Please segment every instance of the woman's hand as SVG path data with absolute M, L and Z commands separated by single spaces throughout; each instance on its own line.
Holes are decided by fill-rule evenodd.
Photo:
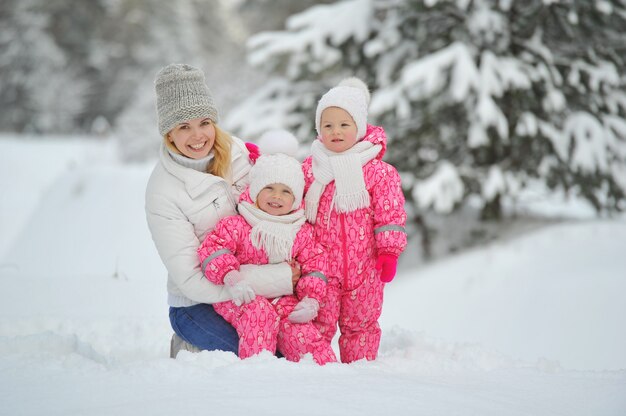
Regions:
M 300 265 L 294 260 L 292 260 L 289 264 L 291 268 L 292 272 L 292 281 L 294 293 L 295 293 L 295 290 L 297 283 L 301 276 L 301 272 Z

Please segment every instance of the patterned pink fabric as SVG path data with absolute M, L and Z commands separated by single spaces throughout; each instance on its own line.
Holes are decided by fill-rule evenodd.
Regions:
M 209 233 L 198 249 L 198 252 L 205 276 L 213 283 L 222 285 L 226 274 L 233 270 L 238 270 L 240 264 L 253 264 L 260 265 L 268 263 L 268 258 L 264 251 L 253 246 L 250 237 L 251 227 L 242 216 L 231 216 L 220 220 L 213 231 Z M 295 237 L 292 252 L 292 259 L 296 260 L 301 267 L 302 275 L 296 287 L 296 294 L 300 299 L 306 296 L 320 300 L 325 296 L 326 288 L 327 264 L 323 247 L 315 241 L 312 224 L 304 223 Z M 204 263 L 208 257 L 209 261 Z
M 284 355 L 287 360 L 297 362 L 307 353 L 311 354 L 313 358 L 318 364 L 323 365 L 329 362 L 337 362 L 336 356 L 330 345 L 330 341 L 321 335 L 316 325 L 312 322 L 300 324 L 290 322 L 287 318 L 299 300 L 294 296 L 284 296 L 279 299 L 276 305 L 276 310 L 280 319 L 279 327 L 277 349 Z
M 362 359 L 372 360 L 376 358 L 380 342 L 381 332 L 378 322 L 382 309 L 384 284 L 375 268 L 378 254 L 400 255 L 406 246 L 404 198 L 399 175 L 395 168 L 381 160 L 386 148 L 386 136 L 382 127 L 368 125 L 364 140 L 384 146 L 378 156 L 363 167 L 365 183 L 371 197 L 371 205 L 366 208 L 340 214 L 330 209 L 335 187 L 334 181 L 326 186 L 320 199 L 315 228 L 316 239 L 323 245 L 328 255 L 328 270 L 329 282 L 326 296 L 321 305 L 321 310 L 315 322 L 323 336 L 330 342 L 336 331 L 337 322 L 341 333 L 339 341 L 341 361 L 347 363 Z M 307 191 L 313 181 L 312 158 L 308 157 L 303 164 Z
M 244 359 L 259 353 L 264 350 L 274 353 L 276 352 L 280 318 L 272 305 L 267 299 L 258 296 L 251 302 L 238 307 L 231 301 L 218 303 L 213 305 L 216 312 L 222 316 L 236 329 L 239 336 L 239 358 Z
M 317 299 L 320 303 L 326 294 L 327 261 L 322 246 L 315 241 L 312 226 L 306 222 L 299 231 L 293 245 L 292 258 L 300 264 L 302 275 L 296 287 L 296 296 L 284 296 L 272 302 L 257 296 L 253 302 L 237 307 L 232 301 L 214 304 L 215 310 L 237 329 L 240 339 L 240 357 L 245 358 L 264 349 L 277 348 L 290 361 L 299 361 L 304 354 L 310 353 L 318 364 L 337 361 L 328 338 L 322 337 L 317 327 L 311 322 L 303 324 L 295 324 L 288 321 L 287 317 L 299 300 L 306 296 Z M 223 219 L 217 224 L 213 232 L 209 233 L 199 248 L 198 252 L 205 276 L 215 284 L 224 284 L 224 277 L 230 270 L 238 270 L 240 264 L 268 264 L 267 254 L 252 245 L 250 238 L 251 227 L 242 216 L 232 216 Z M 267 310 L 268 304 L 276 319 L 276 327 L 272 326 L 274 322 L 273 317 Z

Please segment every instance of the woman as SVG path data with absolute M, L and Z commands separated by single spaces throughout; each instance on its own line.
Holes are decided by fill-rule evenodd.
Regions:
M 174 359 L 179 349 L 238 351 L 238 338 L 235 329 L 215 312 L 211 304 L 232 299 L 232 288 L 212 284 L 202 275 L 197 252 L 198 245 L 221 218 L 234 214 L 239 195 L 248 183 L 247 176 L 250 169 L 249 154 L 243 142 L 219 129 L 217 125 L 218 115 L 202 71 L 189 65 L 171 64 L 159 71 L 155 81 L 157 101 L 158 128 L 163 141 L 160 151 L 160 159 L 149 180 L 146 192 L 146 216 L 153 240 L 168 273 L 168 301 L 170 308 L 170 321 L 175 333 L 172 339 L 170 354 Z M 246 266 L 240 271 L 258 296 L 274 297 L 293 293 L 293 285 L 300 273 L 286 263 L 276 265 Z M 264 317 L 250 317 L 252 325 L 263 325 Z

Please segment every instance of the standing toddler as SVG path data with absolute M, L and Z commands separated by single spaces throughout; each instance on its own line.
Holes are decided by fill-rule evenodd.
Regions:
M 358 78 L 348 78 L 327 92 L 319 101 L 315 119 L 318 138 L 312 144 L 312 155 L 303 163 L 306 185 L 305 207 L 307 219 L 315 225 L 315 238 L 325 246 L 329 261 L 327 294 L 315 322 L 323 336 L 330 341 L 334 335 L 338 321 L 340 332 L 339 344 L 341 361 L 347 363 L 362 359 L 372 360 L 376 359 L 381 337 L 381 330 L 378 322 L 382 309 L 384 284 L 391 281 L 395 275 L 398 258 L 406 246 L 404 198 L 399 175 L 394 167 L 382 161 L 386 146 L 386 136 L 382 127 L 367 125 L 367 118 L 370 95 L 366 85 Z

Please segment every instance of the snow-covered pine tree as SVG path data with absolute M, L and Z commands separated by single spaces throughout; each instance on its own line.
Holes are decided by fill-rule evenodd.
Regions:
M 347 0 L 331 5 L 314 7 L 287 19 L 285 31 L 261 33 L 250 40 L 249 62 L 285 78 L 266 85 L 228 120 L 237 129 L 256 135 L 263 126 L 256 124 L 264 117 L 276 126 L 291 129 L 303 137 L 314 137 L 313 116 L 317 98 L 340 78 L 354 74 L 364 79 L 374 91 L 371 108 L 372 120 L 385 126 L 392 140 L 387 157 L 403 174 L 416 207 L 445 213 L 465 203 L 480 204 L 484 218 L 498 218 L 503 205 L 527 198 L 530 193 L 561 193 L 584 197 L 600 212 L 626 209 L 626 50 L 626 5 L 624 0 L 393 0 Z
M 72 65 L 69 56 L 51 32 L 52 18 L 40 1 L 33 0 L 8 0 L 0 6 L 0 101 L 0 129 L 7 131 L 52 132 L 67 132 L 72 131 L 83 111 L 88 89 L 87 83 L 79 77 L 80 69 Z
M 224 8 L 218 0 L 193 0 L 137 2 L 133 0 L 76 2 L 71 0 L 57 0 L 50 2 L 39 0 L 7 0 L 0 3 L 0 131 L 31 131 L 49 133 L 89 132 L 95 120 L 105 120 L 116 127 L 118 119 L 130 108 L 135 108 L 138 101 L 149 101 L 136 95 L 148 90 L 150 103 L 146 113 L 154 114 L 153 77 L 159 68 L 171 62 L 186 62 L 211 69 L 213 73 L 224 70 L 211 59 L 233 35 L 226 30 L 234 25 L 220 13 Z M 155 124 L 153 118 L 150 123 L 130 137 L 137 137 Z M 142 119 L 131 121 L 137 127 Z
M 287 128 L 299 137 L 314 137 L 314 115 L 317 101 L 322 94 L 344 76 L 357 75 L 369 83 L 374 80 L 368 79 L 371 69 L 365 68 L 369 60 L 363 50 L 363 45 L 370 37 L 371 16 L 374 10 L 372 0 L 350 0 L 328 5 L 317 5 L 286 19 L 286 31 L 261 32 L 248 40 L 248 60 L 251 65 L 277 76 L 260 88 L 248 99 L 229 113 L 224 125 L 244 137 L 258 137 L 269 129 L 279 127 Z

